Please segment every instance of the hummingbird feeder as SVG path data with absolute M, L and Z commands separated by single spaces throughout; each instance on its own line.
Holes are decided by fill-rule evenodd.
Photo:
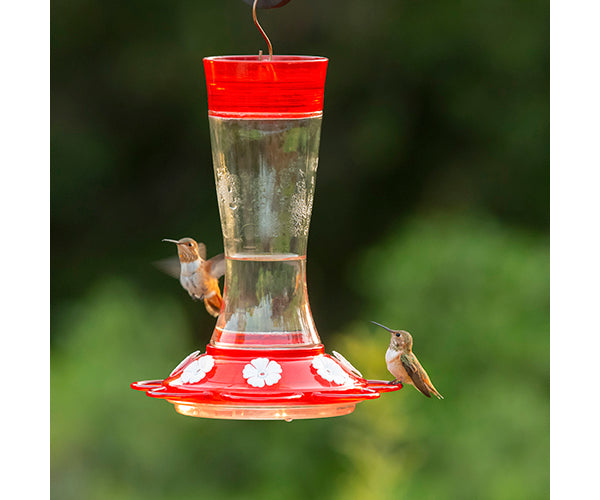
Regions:
M 325 81 L 328 59 L 324 57 L 272 55 L 270 42 L 270 55 L 208 57 L 204 59 L 213 163 L 224 244 L 226 266 L 222 306 L 206 352 L 196 351 L 184 359 L 165 379 L 134 382 L 131 386 L 154 398 L 167 399 L 178 412 L 189 416 L 224 419 L 287 420 L 338 416 L 351 413 L 358 402 L 378 398 L 381 393 L 400 389 L 402 385 L 390 385 L 386 381 L 366 380 L 342 355 L 325 353 L 310 310 L 306 282 L 306 251 L 317 169 Z

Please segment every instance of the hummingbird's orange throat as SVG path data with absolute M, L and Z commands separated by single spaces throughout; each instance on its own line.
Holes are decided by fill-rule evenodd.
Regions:
M 181 263 L 187 263 L 195 261 L 200 260 L 200 256 L 195 248 L 191 248 L 185 244 L 180 243 L 178 246 L 178 252 Z

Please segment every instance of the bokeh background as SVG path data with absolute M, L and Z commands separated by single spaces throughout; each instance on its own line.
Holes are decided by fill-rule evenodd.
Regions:
M 369 323 L 369 319 L 413 332 L 416 352 L 445 400 L 428 400 L 411 387 L 359 405 L 351 416 L 286 423 L 215 421 L 179 416 L 170 405 L 129 389 L 131 381 L 165 377 L 183 357 L 208 343 L 215 321 L 171 279 L 155 270 L 150 263 L 173 253 L 161 238 L 197 237 L 212 254 L 223 251 L 211 159 L 202 56 L 256 53 L 267 48 L 252 21 L 250 8 L 240 0 L 53 1 L 51 16 L 51 490 L 55 499 L 337 499 L 541 499 L 549 497 L 549 5 L 541 0 L 381 0 L 377 2 L 294 0 L 282 9 L 258 12 L 277 53 L 329 56 L 318 178 L 308 250 L 308 283 L 312 312 L 326 349 L 342 351 L 368 378 L 389 378 L 383 358 L 389 336 Z

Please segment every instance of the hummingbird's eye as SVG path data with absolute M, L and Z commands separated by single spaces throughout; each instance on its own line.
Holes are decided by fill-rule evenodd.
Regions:
M 396 333 L 396 335 L 395 333 L 396 337 L 400 337 L 400 333 Z
M 192 247 L 192 243 L 190 241 L 188 244 L 189 247 Z

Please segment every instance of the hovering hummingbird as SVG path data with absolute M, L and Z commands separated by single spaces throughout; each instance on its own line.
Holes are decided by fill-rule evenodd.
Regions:
M 202 243 L 198 243 L 193 239 L 188 237 L 177 240 L 165 239 L 161 240 L 177 244 L 179 261 L 175 258 L 161 260 L 155 263 L 160 269 L 174 277 L 179 279 L 182 286 L 194 300 L 203 300 L 207 311 L 214 317 L 218 316 L 223 301 L 218 280 L 225 272 L 225 260 L 223 254 L 216 255 L 210 259 L 206 260 L 206 246 Z
M 385 329 L 390 332 L 391 336 L 390 344 L 386 352 L 385 358 L 387 367 L 389 371 L 396 379 L 390 384 L 405 383 L 411 384 L 426 396 L 431 398 L 431 394 L 435 395 L 439 400 L 444 398 L 434 387 L 428 375 L 412 351 L 413 339 L 409 332 L 401 330 L 393 330 L 378 323 L 372 321 L 370 322 Z

